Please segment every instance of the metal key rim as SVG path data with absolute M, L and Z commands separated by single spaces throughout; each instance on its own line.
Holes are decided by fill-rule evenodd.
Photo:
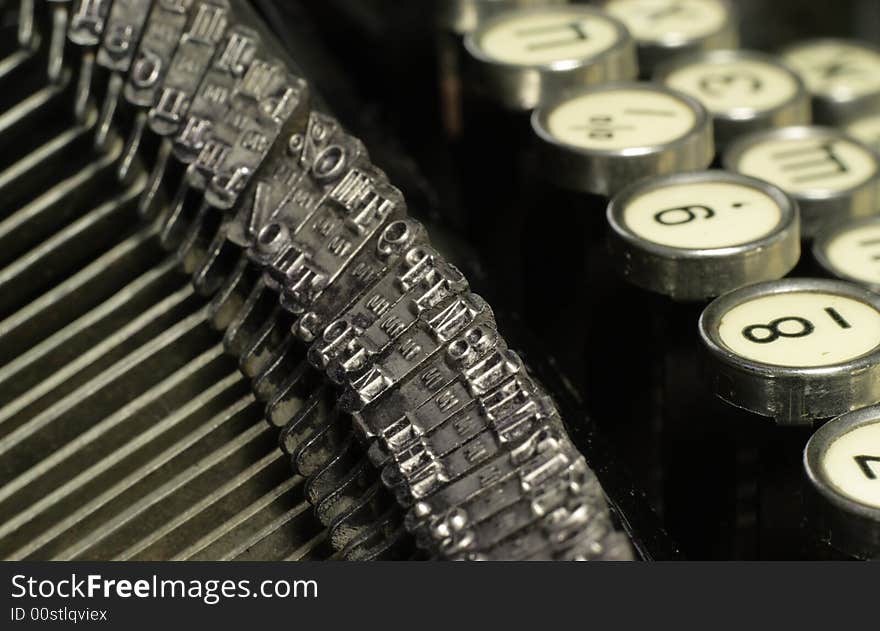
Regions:
M 704 357 L 707 362 L 707 381 L 714 395 L 734 406 L 774 420 L 779 425 L 810 425 L 814 420 L 827 419 L 880 401 L 880 344 L 857 357 L 825 366 L 800 367 L 769 364 L 740 356 L 721 341 L 718 332 L 722 316 L 732 308 L 746 301 L 768 295 L 790 293 L 829 293 L 859 301 L 880 313 L 880 296 L 853 284 L 842 281 L 808 278 L 799 278 L 766 282 L 747 286 L 718 298 L 709 305 L 700 317 L 698 327 Z
M 728 364 L 755 375 L 767 378 L 798 378 L 848 376 L 853 373 L 873 369 L 880 371 L 880 345 L 853 359 L 826 366 L 810 367 L 796 367 L 771 364 L 742 357 L 727 347 L 718 336 L 718 327 L 724 315 L 736 306 L 767 295 L 778 295 L 790 293 L 824 293 L 835 294 L 862 302 L 872 307 L 880 314 L 880 296 L 861 287 L 844 281 L 812 278 L 788 278 L 748 285 L 717 298 L 708 305 L 699 318 L 699 330 L 700 336 L 707 349 L 717 358 Z M 709 322 L 718 323 L 712 326 Z
M 808 479 L 823 498 L 835 507 L 848 513 L 857 515 L 880 524 L 880 509 L 860 503 L 837 490 L 825 474 L 822 464 L 822 456 L 832 444 L 852 431 L 864 426 L 880 423 L 880 405 L 874 405 L 840 415 L 819 428 L 808 441 L 803 453 L 803 462 Z
M 796 203 L 778 187 L 756 178 L 720 170 L 707 170 L 647 178 L 634 183 L 616 195 L 609 204 L 606 215 L 610 227 L 609 244 L 613 255 L 624 263 L 625 277 L 631 282 L 646 289 L 668 295 L 676 300 L 695 301 L 713 297 L 747 284 L 782 277 L 794 267 L 800 255 L 799 215 Z M 720 248 L 684 248 L 657 243 L 635 233 L 625 222 L 624 214 L 631 201 L 649 192 L 671 186 L 703 183 L 729 183 L 753 188 L 769 196 L 780 210 L 780 221 L 767 233 L 758 239 Z M 699 272 L 708 264 L 713 264 L 713 272 L 703 281 Z M 766 275 L 761 278 L 747 277 L 756 266 Z M 639 265 L 632 263 L 637 256 L 646 259 Z M 720 284 L 719 278 L 729 281 Z

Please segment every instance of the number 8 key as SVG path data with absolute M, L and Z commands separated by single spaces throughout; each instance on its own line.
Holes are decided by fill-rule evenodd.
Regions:
M 710 360 L 712 386 L 716 395 L 734 405 L 774 419 L 781 425 L 809 425 L 815 420 L 825 419 L 880 401 L 880 297 L 853 284 L 838 281 L 811 279 L 786 279 L 746 287 L 722 296 L 709 305 L 700 318 L 700 334 Z

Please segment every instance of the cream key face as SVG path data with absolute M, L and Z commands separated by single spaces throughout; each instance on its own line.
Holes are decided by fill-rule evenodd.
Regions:
M 721 316 L 717 332 L 722 344 L 735 354 L 746 359 L 770 365 L 803 368 L 831 366 L 853 360 L 866 354 L 880 346 L 880 314 L 874 306 L 847 296 L 818 291 L 795 291 L 754 297 L 731 308 Z
M 861 185 L 877 174 L 878 168 L 877 159 L 873 153 L 842 135 L 822 135 L 785 138 L 771 135 L 745 148 L 739 155 L 734 166 L 738 172 L 760 178 L 775 184 L 791 194 L 809 196 L 829 196 Z
M 697 114 L 688 102 L 675 96 L 653 89 L 624 88 L 589 92 L 560 103 L 547 115 L 547 131 L 561 143 L 588 150 L 610 151 L 644 147 L 656 147 L 677 141 L 693 129 L 697 121 Z
M 848 42 L 828 40 L 820 40 L 791 48 L 784 55 L 784 59 L 801 75 L 811 93 L 837 100 L 846 100 L 853 99 L 880 91 L 880 53 L 872 48 L 861 45 L 857 42 Z
M 776 201 L 763 191 L 743 184 L 728 182 L 701 182 L 670 185 L 649 191 L 634 198 L 623 211 L 623 221 L 632 232 L 644 240 L 675 248 L 700 250 L 730 247 L 757 241 L 774 231 L 783 219 L 783 213 Z
M 835 491 L 859 504 L 873 508 L 880 508 L 880 418 L 873 422 L 857 426 L 831 440 L 819 457 L 823 476 Z
M 509 13 L 508 17 L 501 17 L 488 25 L 475 41 L 478 48 L 489 58 L 500 63 L 523 66 L 540 66 L 589 60 L 603 53 L 618 43 L 623 29 L 599 12 L 560 7 Z
M 880 151 L 880 114 L 873 115 L 862 117 L 849 124 L 846 128 L 847 133 L 877 151 Z
M 721 30 L 730 18 L 727 8 L 724 4 L 716 0 L 612 0 L 602 7 L 623 22 L 637 40 L 674 46 L 705 37 Z
M 696 61 L 673 71 L 663 80 L 667 86 L 681 91 L 699 100 L 711 113 L 733 116 L 772 110 L 789 102 L 798 92 L 798 82 L 791 72 L 783 67 L 764 61 L 743 58 L 739 59 L 712 60 Z
M 872 285 L 880 285 L 880 218 L 867 222 L 859 222 L 848 228 L 843 228 L 832 237 L 823 247 L 823 253 L 827 266 L 832 267 L 830 271 L 836 275 Z

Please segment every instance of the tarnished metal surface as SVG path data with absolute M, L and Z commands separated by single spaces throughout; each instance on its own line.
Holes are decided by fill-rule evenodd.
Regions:
M 335 120 L 311 106 L 309 85 L 269 51 L 232 4 L 218 0 L 156 0 L 147 14 L 139 3 L 117 2 L 20 2 L 16 50 L 0 63 L 0 138 L 5 145 L 0 170 L 0 495 L 0 555 L 9 558 L 182 558 L 241 559 L 350 558 L 445 558 L 626 559 L 631 553 L 624 535 L 614 531 L 599 483 L 566 435 L 553 403 L 498 332 L 491 309 L 431 244 L 424 228 L 408 217 L 403 196 L 370 161 L 366 149 Z

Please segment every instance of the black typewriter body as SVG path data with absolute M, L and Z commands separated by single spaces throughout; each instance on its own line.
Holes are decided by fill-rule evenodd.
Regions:
M 880 554 L 880 267 L 870 250 L 880 234 L 880 68 L 880 7 L 874 2 L 612 0 L 608 3 L 513 0 L 95 1 L 11 0 L 2 4 L 5 45 L 0 63 L 0 310 L 0 557 L 18 559 L 407 559 L 872 560 Z M 284 181 L 303 194 L 289 203 L 305 207 L 313 190 L 270 166 L 272 157 L 310 151 L 322 157 L 308 173 L 321 191 L 314 208 L 390 208 L 391 222 L 419 222 L 438 256 L 462 272 L 473 327 L 486 326 L 517 354 L 536 405 L 553 407 L 527 422 L 547 424 L 567 466 L 563 484 L 535 454 L 516 469 L 518 494 L 479 469 L 490 433 L 499 454 L 519 454 L 538 430 L 509 439 L 495 426 L 476 436 L 462 412 L 457 444 L 402 394 L 415 370 L 373 395 L 367 371 L 330 355 L 337 320 L 353 324 L 346 311 L 316 308 L 337 282 L 336 304 L 369 292 L 349 263 L 326 285 L 306 307 L 291 276 L 274 275 L 274 240 L 306 238 L 311 223 L 247 232 Z M 248 63 L 275 63 L 291 86 L 283 99 L 261 93 L 200 129 L 195 104 L 220 113 L 223 97 L 199 87 L 232 47 L 232 32 L 261 42 Z M 350 189 L 335 183 L 336 159 L 313 134 L 332 134 L 355 161 Z M 472 381 L 472 409 L 484 417 L 518 399 Z M 201 25 L 194 52 L 169 79 L 177 49 Z M 451 491 L 473 477 L 487 486 L 455 504 Z M 228 154 L 175 141 L 229 139 Z M 266 112 L 290 106 L 266 142 Z M 389 416 L 424 423 L 403 439 Z M 161 8 L 169 21 L 153 32 L 154 49 L 142 44 Z M 370 366 L 394 370 L 391 342 Z M 369 246 L 394 243 L 395 231 L 364 235 Z M 843 85 L 823 92 L 810 71 Z M 244 67 L 228 91 L 246 93 Z M 429 479 L 427 457 L 448 469 Z M 343 242 L 326 238 L 330 251 L 347 257 Z M 330 218 L 314 234 L 334 235 Z

